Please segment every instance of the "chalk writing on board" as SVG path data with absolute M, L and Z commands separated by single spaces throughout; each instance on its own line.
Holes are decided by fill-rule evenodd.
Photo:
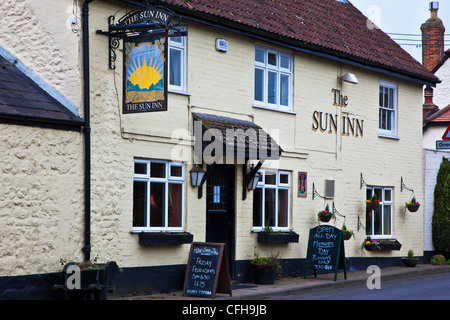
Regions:
M 202 246 L 195 246 L 192 251 L 191 261 L 188 276 L 188 285 L 186 289 L 186 294 L 195 295 L 212 295 L 214 286 L 217 269 L 218 259 L 220 251 L 220 247 Z

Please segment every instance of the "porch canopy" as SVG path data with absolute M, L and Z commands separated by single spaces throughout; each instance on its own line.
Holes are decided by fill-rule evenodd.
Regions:
M 242 164 L 247 160 L 278 160 L 283 150 L 275 140 L 265 131 L 258 125 L 249 121 L 233 118 L 209 114 L 199 113 L 192 113 L 194 120 L 194 133 L 196 141 L 195 152 L 198 160 L 201 159 L 208 164 L 216 163 L 223 160 L 220 156 L 226 157 L 227 161 L 232 156 L 234 162 L 236 157 Z M 199 157 L 198 151 L 202 153 L 202 157 Z M 221 145 L 221 150 L 218 149 Z
M 217 164 L 243 164 L 243 200 L 246 200 L 247 187 L 263 164 L 264 160 L 279 160 L 283 150 L 275 140 L 265 131 L 258 125 L 250 121 L 216 115 L 200 113 L 192 113 L 194 120 L 194 134 L 195 138 L 194 155 L 195 163 L 203 165 L 203 163 L 208 164 L 207 169 L 199 189 L 199 199 L 201 196 L 201 186 L 215 168 Z M 248 160 L 259 160 L 256 166 L 248 168 L 247 164 Z

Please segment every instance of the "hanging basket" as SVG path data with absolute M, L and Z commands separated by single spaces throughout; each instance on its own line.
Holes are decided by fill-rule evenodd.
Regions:
M 418 210 L 420 206 L 420 204 L 418 205 L 408 205 L 406 206 L 408 210 L 408 211 L 413 212 L 419 211 Z
M 344 237 L 344 240 L 349 240 L 351 238 L 352 234 L 351 232 L 345 232 L 343 233 Z
M 329 222 L 331 220 L 332 214 L 321 214 L 320 217 L 320 221 L 323 222 Z

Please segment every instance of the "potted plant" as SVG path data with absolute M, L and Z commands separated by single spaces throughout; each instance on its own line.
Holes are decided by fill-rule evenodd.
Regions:
M 270 226 L 269 222 L 267 222 L 265 227 L 263 228 L 261 232 L 258 232 L 257 239 L 258 242 L 271 243 L 298 243 L 299 239 L 299 235 L 293 231 L 286 232 L 278 231 L 274 231 L 272 227 Z
M 348 229 L 345 225 L 345 223 L 342 228 L 344 240 L 348 240 L 353 236 L 354 238 L 354 234 L 352 230 Z
M 329 205 L 327 204 L 324 210 L 321 210 L 318 214 L 318 218 L 319 222 L 328 222 L 332 219 L 330 218 L 336 219 L 334 213 L 329 210 Z
M 376 210 L 379 206 L 380 201 L 377 197 L 375 193 L 370 200 L 366 200 L 366 207 L 368 211 Z
M 361 245 L 361 250 L 364 249 L 368 251 L 380 250 L 380 247 L 377 241 L 378 240 L 371 239 L 371 237 L 369 236 L 367 236 Z
M 413 196 L 411 200 L 412 201 L 406 202 L 406 208 L 411 212 L 415 212 L 419 209 L 420 205 L 420 203 L 416 201 L 415 197 Z
M 252 267 L 253 269 L 254 283 L 259 284 L 274 284 L 278 273 L 282 267 L 279 264 L 280 256 L 279 252 L 275 253 L 271 253 L 269 257 L 261 257 L 255 250 L 254 257 L 251 261 Z
M 408 267 L 415 267 L 419 261 L 419 259 L 414 257 L 414 253 L 412 249 L 410 249 L 406 258 L 402 258 L 403 263 Z

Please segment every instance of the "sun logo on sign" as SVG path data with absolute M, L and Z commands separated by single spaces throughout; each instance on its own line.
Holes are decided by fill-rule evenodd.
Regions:
M 152 90 L 152 85 L 153 86 L 157 86 L 163 78 L 163 74 L 164 66 L 158 46 L 147 44 L 149 43 L 144 43 L 139 46 L 134 48 L 129 56 L 130 62 L 127 69 L 127 79 L 134 87 L 134 91 L 138 88 L 141 90 Z M 153 90 L 159 90 L 155 87 Z

